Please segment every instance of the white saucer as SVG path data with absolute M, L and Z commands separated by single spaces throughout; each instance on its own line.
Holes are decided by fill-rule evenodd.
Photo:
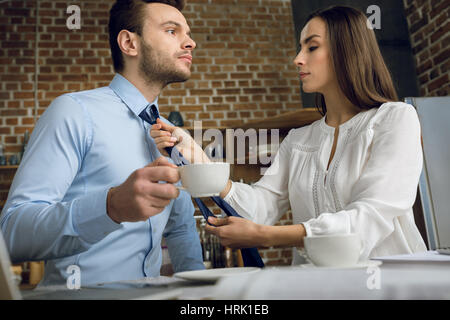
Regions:
M 252 267 L 235 267 L 233 268 L 220 268 L 201 270 L 197 270 L 175 273 L 174 276 L 180 278 L 187 280 L 201 281 L 205 281 L 209 282 L 216 281 L 224 277 L 229 277 L 235 275 L 246 273 L 252 273 L 257 272 L 261 270 L 260 268 Z
M 383 261 L 373 260 L 368 260 L 370 261 L 366 261 L 358 263 L 354 265 L 342 266 L 316 266 L 313 264 L 305 264 L 299 265 L 299 267 L 303 268 L 307 268 L 328 269 L 359 269 L 363 268 L 376 267 L 381 265 Z

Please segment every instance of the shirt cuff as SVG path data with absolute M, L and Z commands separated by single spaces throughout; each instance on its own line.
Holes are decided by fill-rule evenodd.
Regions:
M 308 222 L 302 222 L 304 223 L 300 223 L 304 226 L 306 234 L 304 235 L 306 236 L 310 236 L 314 235 L 312 233 L 311 227 Z
M 347 234 L 351 233 L 351 222 L 348 213 L 344 211 L 333 213 L 324 213 L 320 214 L 317 218 L 313 218 L 303 223 L 306 231 L 306 235 L 309 236 L 330 235 L 337 234 Z
M 115 222 L 108 216 L 106 209 L 106 199 L 109 189 L 91 193 L 81 198 L 74 200 L 73 205 L 73 224 L 76 231 L 83 240 L 91 244 L 100 241 L 110 233 L 121 228 L 123 226 Z

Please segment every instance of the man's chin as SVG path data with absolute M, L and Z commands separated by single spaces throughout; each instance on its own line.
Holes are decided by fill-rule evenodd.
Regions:
M 165 86 L 166 86 L 173 83 L 180 83 L 185 82 L 190 79 L 188 78 L 190 77 L 175 77 L 177 78 L 173 77 L 175 78 L 167 78 L 165 82 Z
M 190 71 L 188 72 L 184 71 L 186 72 L 178 72 L 174 74 L 173 75 L 172 77 L 168 77 L 168 85 L 169 83 L 180 82 L 184 82 L 188 80 L 189 80 L 190 76 L 191 76 L 191 72 Z

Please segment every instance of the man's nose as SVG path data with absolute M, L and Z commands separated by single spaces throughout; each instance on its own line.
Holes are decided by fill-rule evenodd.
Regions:
M 183 43 L 182 48 L 188 50 L 194 50 L 196 47 L 196 42 L 189 36 L 188 35 L 186 39 Z

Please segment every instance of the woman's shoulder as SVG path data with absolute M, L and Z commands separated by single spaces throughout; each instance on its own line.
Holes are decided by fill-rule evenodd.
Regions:
M 387 102 L 381 105 L 377 110 L 373 116 L 371 120 L 371 127 L 388 128 L 392 128 L 392 125 L 399 125 L 403 124 L 406 125 L 410 124 L 418 123 L 418 116 L 416 110 L 412 105 L 403 102 L 397 101 L 392 102 Z
M 377 113 L 383 114 L 384 113 L 388 114 L 387 113 L 399 115 L 403 113 L 408 113 L 415 112 L 415 108 L 411 105 L 407 103 L 399 101 L 393 101 L 391 102 L 387 102 L 382 104 L 378 109 Z

